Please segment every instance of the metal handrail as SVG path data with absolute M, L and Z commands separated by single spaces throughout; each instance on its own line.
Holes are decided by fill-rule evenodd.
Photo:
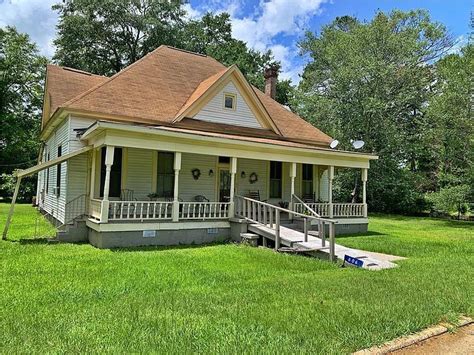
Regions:
M 292 200 L 294 198 L 300 203 L 309 211 L 315 216 L 319 218 L 322 216 L 317 213 L 308 205 L 297 196 L 294 193 L 292 196 Z

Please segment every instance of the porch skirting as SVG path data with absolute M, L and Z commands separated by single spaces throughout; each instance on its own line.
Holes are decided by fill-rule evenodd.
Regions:
M 220 221 L 216 222 L 211 221 L 204 223 L 200 222 L 178 223 L 144 223 L 124 224 L 120 223 L 112 224 L 105 224 L 101 225 L 87 220 L 88 232 L 88 239 L 91 244 L 98 248 L 113 248 L 128 247 L 149 246 L 194 245 L 206 244 L 216 242 L 223 242 L 230 239 L 230 226 L 229 222 Z

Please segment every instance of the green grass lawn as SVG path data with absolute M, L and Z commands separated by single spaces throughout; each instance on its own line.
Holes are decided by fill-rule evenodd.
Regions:
M 446 319 L 453 320 L 461 314 L 473 316 L 474 223 L 393 216 L 372 216 L 369 234 L 363 236 L 338 238 L 338 242 L 348 246 L 404 256 L 409 259 L 398 262 L 399 268 L 380 271 L 370 271 L 352 268 L 342 268 L 328 262 L 299 256 L 276 254 L 272 250 L 228 244 L 202 247 L 150 248 L 130 250 L 99 250 L 87 244 L 47 244 L 41 240 L 30 239 L 34 235 L 55 234 L 44 222 L 38 229 L 34 227 L 35 213 L 31 207 L 21 205 L 17 208 L 10 241 L 0 241 L 0 350 L 6 353 L 27 352 L 298 352 L 347 353 L 409 333 Z M 0 226 L 2 230 L 8 206 L 4 204 L 0 206 Z

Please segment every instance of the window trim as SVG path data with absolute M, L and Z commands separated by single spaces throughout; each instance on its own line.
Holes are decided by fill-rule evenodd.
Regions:
M 61 195 L 61 188 L 60 190 L 61 184 L 62 165 L 60 162 L 56 167 L 56 195 L 59 196 Z M 58 145 L 57 150 L 57 158 L 61 157 L 62 155 L 62 145 Z
M 235 111 L 236 109 L 237 99 L 237 95 L 232 93 L 227 93 L 225 92 L 223 96 L 223 108 L 226 110 L 230 110 Z M 231 97 L 233 102 L 233 106 L 231 107 L 227 107 L 226 105 L 226 101 L 227 97 Z
M 269 188 L 268 189 L 268 193 L 269 199 L 282 199 L 283 197 L 283 189 L 284 185 L 283 176 L 284 176 L 283 171 L 283 162 L 277 161 L 269 161 L 269 166 L 268 164 L 269 169 L 268 178 L 268 184 Z M 280 183 L 280 195 L 278 196 L 272 196 L 271 185 L 272 180 L 278 180 Z M 280 177 L 279 179 L 275 179 L 271 177 L 272 171 L 272 163 L 276 163 L 280 164 Z
M 174 168 L 175 152 L 165 151 L 158 151 L 157 154 L 156 158 L 157 163 L 156 176 L 156 190 L 155 190 L 158 197 L 159 198 L 169 198 L 174 197 L 174 185 L 175 173 Z M 166 173 L 160 173 L 160 154 L 168 154 L 172 156 L 173 157 L 172 162 L 172 172 Z M 172 182 L 172 187 L 171 196 L 165 196 L 164 191 L 160 195 L 159 188 L 160 180 L 160 176 L 164 177 L 171 178 Z M 161 163 L 162 165 L 162 160 Z

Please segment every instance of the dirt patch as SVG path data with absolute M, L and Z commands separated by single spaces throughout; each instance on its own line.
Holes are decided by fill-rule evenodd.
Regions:
M 474 354 L 474 324 L 472 324 L 459 328 L 453 333 L 446 333 L 426 340 L 397 351 L 392 352 L 392 354 L 402 355 L 415 354 L 470 354 Z

